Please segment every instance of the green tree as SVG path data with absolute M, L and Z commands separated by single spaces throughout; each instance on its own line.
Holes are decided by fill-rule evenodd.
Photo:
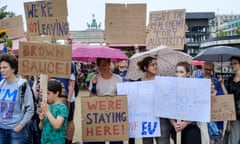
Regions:
M 240 25 L 236 30 L 236 35 L 240 35 Z
M 219 30 L 218 34 L 217 32 L 217 37 L 222 37 L 226 36 L 226 34 L 223 30 Z
M 0 8 L 0 19 L 11 17 L 16 15 L 15 14 L 14 12 L 10 12 L 5 9 L 7 9 L 7 5 L 6 5 Z
M 124 51 L 124 53 L 130 58 L 134 53 L 134 51 L 128 50 Z

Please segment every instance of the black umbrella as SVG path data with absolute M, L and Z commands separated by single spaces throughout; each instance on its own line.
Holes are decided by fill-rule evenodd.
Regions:
M 222 72 L 222 62 L 227 61 L 231 60 L 230 59 L 230 57 L 235 56 L 240 56 L 240 49 L 235 47 L 225 46 L 217 46 L 209 48 L 208 48 L 204 50 L 197 54 L 198 55 L 194 57 L 194 60 L 210 61 L 213 62 L 221 62 L 221 74 Z

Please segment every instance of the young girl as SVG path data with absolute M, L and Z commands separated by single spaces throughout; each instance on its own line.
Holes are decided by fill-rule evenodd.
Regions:
M 41 107 L 43 112 L 39 114 L 40 123 L 39 124 L 39 128 L 42 130 L 41 143 L 46 144 L 65 144 L 66 132 L 67 121 L 68 115 L 68 111 L 66 105 L 61 102 L 59 98 L 60 94 L 61 96 L 62 87 L 60 82 L 56 80 L 49 80 L 48 82 L 47 103 L 42 103 Z
M 182 121 L 178 122 L 177 120 L 171 119 L 170 122 L 172 125 L 174 129 L 172 131 L 172 136 L 174 140 L 175 144 L 176 144 L 176 132 L 181 132 L 181 144 L 201 144 L 201 135 L 200 130 L 196 123 L 197 122 L 186 121 Z M 179 77 L 189 77 L 190 73 L 190 64 L 187 62 L 179 62 L 176 66 L 176 76 Z

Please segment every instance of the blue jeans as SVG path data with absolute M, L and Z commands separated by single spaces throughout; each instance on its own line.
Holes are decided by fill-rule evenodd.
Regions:
M 28 136 L 26 144 L 41 144 L 41 132 L 38 126 L 39 124 L 39 123 L 38 119 L 35 119 L 33 120 L 26 125 L 26 127 L 28 131 Z
M 28 137 L 27 130 L 28 129 L 24 128 L 19 132 L 16 132 L 12 129 L 4 129 L 0 128 L 0 144 L 24 144 L 26 143 L 27 135 Z

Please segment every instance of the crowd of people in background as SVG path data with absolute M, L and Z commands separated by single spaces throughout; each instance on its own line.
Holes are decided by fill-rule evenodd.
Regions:
M 133 80 L 126 78 L 128 67 L 128 60 L 120 61 L 116 63 L 112 63 L 110 59 L 106 58 L 97 58 L 96 62 L 89 63 L 79 62 L 75 61 L 71 63 L 71 76 L 68 78 L 58 78 L 54 77 L 48 80 L 47 103 L 42 103 L 42 94 L 39 85 L 39 76 L 25 77 L 18 75 L 18 59 L 12 54 L 11 49 L 0 56 L 1 83 L 0 81 L 1 94 L 0 97 L 2 109 L 0 119 L 0 143 L 19 144 L 32 143 L 37 144 L 44 143 L 72 144 L 74 131 L 75 127 L 73 122 L 75 107 L 75 99 L 78 94 L 78 90 L 89 90 L 90 96 L 117 96 L 116 83 L 123 82 L 132 82 Z M 170 144 L 170 136 L 176 144 L 176 133 L 182 131 L 181 144 L 199 144 L 203 143 L 216 144 L 236 144 L 240 142 L 240 57 L 234 56 L 229 59 L 233 74 L 228 79 L 216 78 L 214 75 L 214 63 L 210 62 L 205 62 L 203 66 L 192 67 L 188 62 L 180 62 L 175 66 L 176 77 L 183 77 L 206 78 L 211 80 L 211 96 L 220 96 L 226 94 L 233 94 L 235 102 L 237 120 L 225 122 L 217 122 L 201 123 L 189 121 L 161 118 L 159 119 L 161 127 L 161 137 L 143 138 L 143 144 L 153 144 L 154 140 L 158 144 Z M 138 62 L 139 69 L 144 72 L 144 76 L 136 81 L 143 81 L 154 80 L 158 70 L 158 63 L 155 57 L 149 56 Z M 129 138 L 129 144 L 135 144 L 135 139 Z M 122 140 L 115 142 L 110 142 L 110 144 L 123 144 Z M 90 144 L 100 144 L 105 142 L 83 142 Z M 70 45 L 72 40 L 70 36 L 69 43 Z

